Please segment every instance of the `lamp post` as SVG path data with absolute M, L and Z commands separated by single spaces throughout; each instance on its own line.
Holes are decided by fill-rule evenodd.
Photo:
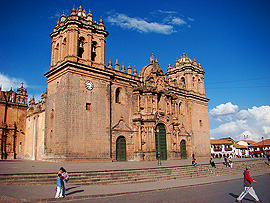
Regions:
M 265 156 L 264 149 L 264 137 L 262 137 L 263 145 L 263 150 L 262 148 L 263 154 L 263 158 Z
M 156 130 L 158 138 L 158 166 L 161 166 L 160 151 L 160 140 L 159 129 L 157 126 L 157 130 Z

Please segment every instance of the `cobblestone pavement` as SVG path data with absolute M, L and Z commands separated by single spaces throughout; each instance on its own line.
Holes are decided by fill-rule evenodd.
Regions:
M 230 181 L 215 183 L 197 186 L 184 187 L 180 188 L 162 190 L 158 191 L 144 192 L 133 194 L 129 194 L 107 197 L 92 198 L 79 200 L 69 201 L 62 201 L 60 202 L 83 203 L 128 203 L 154 203 L 158 202 L 160 203 L 164 202 L 169 203 L 174 203 L 178 202 L 183 203 L 226 203 L 235 202 L 235 200 L 242 191 L 243 189 L 243 179 Z M 254 188 L 259 198 L 265 203 L 270 202 L 270 192 L 269 194 L 270 176 L 268 175 L 263 175 L 265 176 L 255 177 L 259 184 L 254 184 Z M 249 194 L 243 199 L 243 203 L 251 203 L 255 201 Z
M 68 183 L 67 198 L 58 200 L 57 202 L 81 202 L 80 199 L 87 198 L 86 202 L 138 202 L 137 199 L 142 200 L 139 202 L 215 202 L 231 202 L 232 196 L 228 196 L 229 192 L 236 194 L 240 193 L 243 188 L 241 182 L 236 188 L 232 188 L 236 185 L 229 186 L 225 191 L 221 182 L 226 182 L 236 180 L 242 180 L 242 174 L 232 174 L 228 176 L 222 176 L 204 177 L 180 180 L 176 179 L 172 180 L 131 184 L 103 185 L 77 185 Z M 0 164 L 0 174 L 29 173 L 36 173 L 57 172 L 60 166 L 67 168 L 69 172 L 74 171 L 91 171 L 125 169 L 154 168 L 158 166 L 156 162 L 130 162 L 92 163 L 58 163 L 31 161 L 2 161 Z M 5 202 L 12 202 L 18 203 L 27 200 L 30 202 L 55 202 L 54 196 L 55 194 L 55 185 L 40 185 L 0 185 L 0 203 Z M 162 167 L 169 166 L 186 165 L 190 165 L 190 160 L 179 161 L 166 161 L 162 162 Z M 251 170 L 251 176 L 266 177 L 266 184 L 258 184 L 256 187 L 261 187 L 261 185 L 265 185 L 269 186 L 269 171 L 253 174 Z M 209 159 L 198 159 L 199 164 L 209 163 Z M 214 186 L 214 190 L 210 188 L 203 190 L 204 186 L 201 188 L 197 185 L 204 185 L 208 187 Z M 215 163 L 222 162 L 221 158 L 214 161 Z M 223 201 L 215 201 L 220 197 Z M 168 190 L 168 188 L 178 188 Z M 258 192 L 259 197 L 261 197 L 259 191 Z M 105 197 L 103 198 L 94 198 L 96 197 Z M 244 161 L 249 159 L 238 160 Z M 214 185 L 219 181 L 218 185 Z M 209 200 L 207 201 L 199 201 L 201 200 Z M 192 201 L 185 201 L 190 199 Z M 223 194 L 222 192 L 228 192 Z M 262 199 L 268 199 L 266 197 Z

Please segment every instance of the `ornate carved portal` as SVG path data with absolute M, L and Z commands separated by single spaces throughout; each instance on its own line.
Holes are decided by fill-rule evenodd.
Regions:
M 184 105 L 185 103 L 181 96 L 169 90 L 169 85 L 164 73 L 157 63 L 152 57 L 149 65 L 143 68 L 140 72 L 140 76 L 145 78 L 144 82 L 134 90 L 135 97 L 136 99 L 134 109 L 133 123 L 136 130 L 135 147 L 135 159 L 140 160 L 156 160 L 159 147 L 162 160 L 173 159 L 186 158 L 188 153 L 190 153 L 190 136 L 185 127 L 187 122 L 187 119 L 184 112 L 186 110 Z M 183 140 L 187 143 L 184 149 L 180 143 Z M 158 143 L 158 135 L 159 137 L 159 146 Z M 159 133 L 157 133 L 157 129 L 159 129 Z

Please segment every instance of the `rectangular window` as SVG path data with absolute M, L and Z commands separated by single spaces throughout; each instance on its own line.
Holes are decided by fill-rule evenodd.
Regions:
M 90 109 L 91 103 L 86 103 L 86 110 L 90 111 Z

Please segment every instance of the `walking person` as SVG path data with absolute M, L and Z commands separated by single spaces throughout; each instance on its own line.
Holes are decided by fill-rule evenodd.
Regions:
M 230 154 L 228 161 L 229 161 L 228 164 L 229 167 L 233 168 L 232 156 Z
M 56 193 L 55 198 L 63 198 L 62 193 L 63 179 L 62 175 L 60 174 L 62 173 L 58 173 L 58 177 L 56 183 Z
M 67 172 L 62 166 L 59 171 L 59 172 L 63 178 L 62 192 L 62 196 L 65 197 L 66 195 L 65 196 L 66 186 L 67 181 L 68 183 L 69 177 Z
M 261 202 L 256 194 L 255 190 L 253 189 L 252 184 L 253 182 L 257 183 L 257 181 L 252 178 L 251 178 L 249 173 L 251 169 L 248 165 L 246 168 L 246 169 L 243 174 L 244 176 L 244 188 L 245 186 L 244 190 L 236 200 L 238 202 L 242 202 L 242 200 L 247 194 L 248 192 L 256 201 L 256 203 L 260 203 Z
M 226 155 L 224 158 L 224 163 L 226 167 L 228 167 L 228 163 Z
M 211 157 L 210 159 L 210 163 L 212 167 L 216 168 L 216 166 L 214 161 Z

